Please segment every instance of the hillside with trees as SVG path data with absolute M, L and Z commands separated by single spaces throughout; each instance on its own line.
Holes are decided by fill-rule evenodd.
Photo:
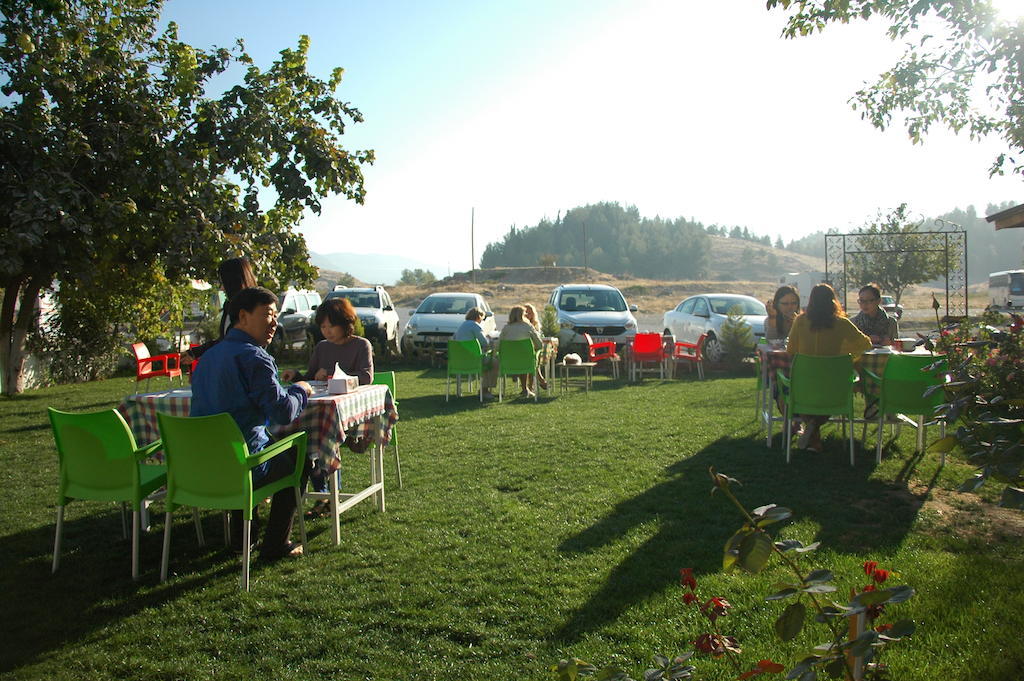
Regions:
M 481 267 L 584 266 L 613 275 L 662 280 L 760 278 L 773 281 L 781 272 L 822 268 L 821 259 L 807 258 L 771 247 L 771 237 L 754 235 L 747 228 L 710 226 L 682 218 L 671 219 L 641 217 L 635 207 L 623 207 L 616 203 L 601 203 L 572 209 L 552 222 L 546 219 L 533 227 L 511 228 L 502 240 L 488 245 L 481 259 Z

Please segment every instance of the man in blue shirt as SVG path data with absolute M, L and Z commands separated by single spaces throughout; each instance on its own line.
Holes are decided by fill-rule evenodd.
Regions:
M 305 407 L 312 388 L 303 380 L 284 388 L 278 380 L 276 362 L 265 350 L 277 328 L 277 297 L 266 288 L 247 288 L 235 295 L 230 304 L 229 314 L 233 326 L 220 342 L 207 351 L 193 373 L 190 416 L 203 416 L 227 412 L 234 418 L 246 440 L 250 453 L 261 451 L 271 441 L 266 427 L 269 423 L 286 424 L 296 419 Z M 294 490 L 287 488 L 274 494 L 260 557 L 272 559 L 301 553 L 301 546 L 289 542 L 296 506 Z M 294 471 L 296 451 L 292 450 L 260 465 L 252 471 L 254 490 L 283 477 Z M 232 513 L 234 528 L 241 528 L 241 511 Z
M 482 379 L 483 399 L 490 400 L 495 398 L 490 389 L 496 385 L 498 368 L 497 363 L 486 356 L 491 346 L 491 342 L 484 334 L 480 323 L 484 318 L 484 313 L 479 307 L 473 307 L 465 314 L 465 320 L 455 331 L 452 340 L 459 341 L 467 341 L 476 339 L 480 343 L 481 351 L 485 354 L 484 363 L 485 369 Z

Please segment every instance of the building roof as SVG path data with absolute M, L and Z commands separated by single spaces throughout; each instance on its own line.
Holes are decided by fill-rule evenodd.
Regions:
M 996 230 L 1008 228 L 1013 228 L 1024 227 L 1024 203 L 986 217 L 986 221 L 994 223 Z

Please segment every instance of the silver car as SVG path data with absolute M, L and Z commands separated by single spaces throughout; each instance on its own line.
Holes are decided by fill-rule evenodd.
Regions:
M 710 293 L 693 296 L 682 301 L 676 308 L 665 313 L 663 320 L 664 333 L 674 335 L 677 341 L 696 344 L 701 335 L 707 335 L 701 352 L 705 358 L 713 363 L 719 361 L 723 354 L 721 340 L 721 329 L 731 308 L 738 306 L 744 321 L 751 326 L 755 342 L 764 335 L 764 324 L 767 314 L 765 304 L 755 298 L 743 295 Z
M 585 348 L 584 334 L 590 334 L 592 342 L 612 341 L 620 348 L 632 340 L 637 330 L 637 322 L 632 313 L 638 310 L 637 305 L 628 305 L 620 291 L 612 286 L 600 285 L 575 284 L 558 286 L 550 295 L 548 303 L 555 308 L 559 325 L 559 348 L 563 352 Z
M 410 311 L 411 316 L 406 325 L 402 340 L 402 349 L 409 357 L 428 352 L 443 352 L 447 350 L 447 342 L 463 322 L 466 314 L 473 307 L 481 308 L 486 318 L 480 323 L 486 336 L 497 336 L 493 312 L 480 294 L 461 292 L 432 293 L 422 301 L 416 310 Z

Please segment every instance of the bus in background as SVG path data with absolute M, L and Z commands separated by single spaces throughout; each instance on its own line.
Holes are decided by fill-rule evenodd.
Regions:
M 992 307 L 1003 309 L 1024 307 L 1024 270 L 1009 270 L 989 274 L 989 291 L 990 303 Z

